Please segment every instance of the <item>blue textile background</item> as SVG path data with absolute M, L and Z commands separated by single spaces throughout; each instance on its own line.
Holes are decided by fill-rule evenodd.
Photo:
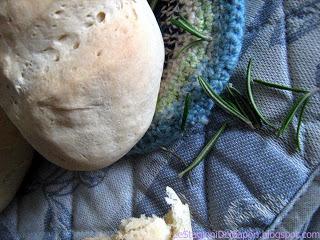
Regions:
M 22 189 L 14 201 L 0 216 L 0 238 L 4 240 L 19 239 L 79 239 L 100 234 L 112 234 L 122 218 L 143 214 L 163 214 L 168 210 L 164 200 L 165 187 L 170 186 L 185 197 L 191 208 L 194 230 L 198 235 L 197 239 L 205 239 L 205 233 L 217 230 L 230 230 L 253 231 L 261 234 L 253 239 L 261 238 L 263 233 L 269 230 L 282 231 L 320 231 L 320 176 L 319 172 L 320 154 L 320 99 L 319 94 L 312 98 L 307 110 L 302 128 L 302 149 L 300 153 L 294 151 L 292 135 L 294 131 L 292 124 L 288 134 L 278 139 L 269 130 L 252 131 L 240 123 L 231 119 L 217 108 L 213 109 L 209 124 L 205 126 L 196 126 L 188 131 L 182 138 L 170 146 L 170 150 L 181 158 L 160 150 L 141 157 L 132 156 L 127 157 L 108 168 L 93 172 L 67 172 L 45 161 L 36 161 Z M 291 1 L 269 0 L 253 0 L 246 3 L 246 32 L 240 61 L 231 80 L 235 86 L 244 87 L 244 74 L 247 62 L 250 57 L 254 59 L 254 76 L 275 82 L 307 88 L 312 88 L 320 85 L 320 0 Z M 265 115 L 278 124 L 296 97 L 289 92 L 283 92 L 255 87 L 259 103 Z M 177 174 L 194 159 L 206 142 L 224 121 L 229 121 L 229 128 L 222 136 L 208 158 L 194 170 L 188 178 L 178 179 Z M 295 117 L 294 124 L 298 123 Z

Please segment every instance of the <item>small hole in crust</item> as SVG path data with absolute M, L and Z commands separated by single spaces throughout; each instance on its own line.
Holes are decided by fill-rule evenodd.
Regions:
M 73 49 L 78 49 L 80 45 L 80 42 L 75 42 L 73 46 Z
M 52 47 L 48 47 L 42 51 L 45 52 L 51 56 L 51 58 L 54 60 L 52 61 L 58 62 L 60 60 L 60 56 L 59 51 L 55 49 Z
M 64 11 L 65 10 L 58 10 L 54 13 L 57 15 L 61 15 Z
M 100 57 L 101 56 L 103 51 L 101 50 L 97 52 L 97 56 Z
M 57 39 L 60 41 L 64 41 L 68 36 L 68 34 L 64 34 L 62 35 Z
M 103 12 L 99 12 L 96 17 L 98 22 L 100 23 L 104 21 L 106 16 L 107 15 Z

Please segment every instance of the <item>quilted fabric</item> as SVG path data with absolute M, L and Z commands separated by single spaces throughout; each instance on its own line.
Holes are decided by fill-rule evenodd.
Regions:
M 179 140 L 171 144 L 169 148 L 175 155 L 159 150 L 143 156 L 128 156 L 110 167 L 96 172 L 68 172 L 53 165 L 38 157 L 22 189 L 14 201 L 0 216 L 0 238 L 4 240 L 19 239 L 50 239 L 77 240 L 87 236 L 108 235 L 115 231 L 121 219 L 142 214 L 163 214 L 168 210 L 164 200 L 165 187 L 170 186 L 180 194 L 189 203 L 192 213 L 195 239 L 212 239 L 219 230 L 221 239 L 236 239 L 228 237 L 227 231 L 239 231 L 252 234 L 250 239 L 262 239 L 270 231 L 288 231 L 297 233 L 297 236 L 287 239 L 302 239 L 302 233 L 306 231 L 315 233 L 311 239 L 320 239 L 316 234 L 320 232 L 319 216 L 320 196 L 319 186 L 320 172 L 320 97 L 318 93 L 312 99 L 307 109 L 302 128 L 302 152 L 294 151 L 292 137 L 294 133 L 293 124 L 297 123 L 296 117 L 286 136 L 277 139 L 273 133 L 265 129 L 254 131 L 232 119 L 217 108 L 213 110 L 207 125 L 200 124 L 188 129 L 187 133 Z M 231 82 L 240 88 L 244 86 L 244 74 L 249 56 L 254 60 L 253 73 L 255 77 L 288 85 L 311 89 L 320 85 L 320 0 L 291 1 L 269 0 L 249 0 L 246 6 L 246 28 L 240 61 L 232 76 Z M 296 95 L 283 91 L 269 90 L 255 86 L 256 98 L 267 117 L 278 124 L 289 107 L 296 100 Z M 230 125 L 206 160 L 195 169 L 188 177 L 181 179 L 177 178 L 177 174 L 192 161 L 215 131 L 221 126 L 224 121 L 228 121 Z M 275 236 L 266 239 L 280 239 Z

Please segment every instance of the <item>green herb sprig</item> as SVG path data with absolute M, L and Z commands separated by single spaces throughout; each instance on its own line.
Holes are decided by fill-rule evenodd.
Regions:
M 277 129 L 276 133 L 280 136 L 289 126 L 297 112 L 300 111 L 295 139 L 296 150 L 300 150 L 300 133 L 303 117 L 307 104 L 312 96 L 313 95 L 320 91 L 319 87 L 311 91 L 297 88 L 293 88 L 282 85 L 261 80 L 253 80 L 252 75 L 252 60 L 250 60 L 247 67 L 246 82 L 248 98 L 230 84 L 226 89 L 230 97 L 231 98 L 226 98 L 217 94 L 211 87 L 209 83 L 201 76 L 198 77 L 198 82 L 207 95 L 212 99 L 224 110 L 231 115 L 239 119 L 253 129 L 261 127 L 262 122 L 273 129 Z M 298 98 L 285 117 L 280 127 L 277 127 L 266 119 L 262 114 L 254 100 L 253 95 L 254 95 L 252 87 L 253 83 L 261 84 L 267 87 L 294 92 L 303 95 Z M 182 177 L 199 165 L 202 160 L 206 157 L 220 136 L 224 131 L 226 127 L 225 123 L 203 149 L 190 166 L 180 173 L 178 177 Z M 187 98 L 185 103 L 183 119 L 186 119 L 188 109 L 189 112 L 189 107 L 186 107 Z
M 263 115 L 258 108 L 256 104 L 253 96 L 252 83 L 252 60 L 250 59 L 248 63 L 246 74 L 247 86 L 247 91 L 250 101 L 250 102 L 253 107 L 253 108 L 256 113 L 260 118 L 262 122 L 263 122 L 267 125 L 273 128 L 276 128 L 276 126 L 268 121 Z
M 186 124 L 188 115 L 189 115 L 189 111 L 191 102 L 191 99 L 190 94 L 187 94 L 185 98 L 184 108 L 181 124 L 181 130 L 184 131 L 185 129 Z
M 242 121 L 247 124 L 252 128 L 253 128 L 253 125 L 251 121 L 247 117 L 243 115 L 239 109 L 237 109 L 235 104 L 231 103 L 230 103 L 225 99 L 216 93 L 214 91 L 211 87 L 209 83 L 206 81 L 200 76 L 198 79 L 199 82 L 204 91 L 206 92 L 208 96 L 214 100 L 219 106 L 230 114 L 236 117 Z
M 228 113 L 245 123 L 252 129 L 259 128 L 264 124 L 269 127 L 276 130 L 276 135 L 281 136 L 287 129 L 297 112 L 300 110 L 295 140 L 296 149 L 300 151 L 300 134 L 303 117 L 306 107 L 312 95 L 320 91 L 318 87 L 312 91 L 293 87 L 286 86 L 281 84 L 264 81 L 260 79 L 254 79 L 252 76 L 252 61 L 250 58 L 246 72 L 246 95 L 241 94 L 237 89 L 230 85 L 226 88 L 230 98 L 225 98 L 214 92 L 209 83 L 200 76 L 197 78 L 200 85 L 209 97 L 215 101 L 218 105 Z M 288 113 L 285 117 L 280 127 L 278 127 L 272 123 L 262 114 L 255 101 L 253 90 L 253 85 L 254 83 L 262 85 L 266 87 L 302 94 L 290 109 Z M 176 58 L 178 58 L 181 53 L 205 41 L 211 41 L 212 38 L 202 33 L 183 17 L 178 17 L 180 18 L 171 19 L 171 23 L 198 38 L 185 46 L 177 53 Z M 178 175 L 181 177 L 198 165 L 208 153 L 220 135 L 224 130 L 225 126 L 223 126 L 218 132 L 209 142 L 190 166 Z M 184 130 L 189 109 L 186 105 L 187 100 L 185 103 L 181 129 Z
M 148 0 L 148 2 L 152 10 L 154 11 L 158 2 L 158 0 Z
M 244 116 L 245 116 L 251 121 L 254 128 L 258 128 L 261 127 L 261 119 L 259 115 L 254 110 L 248 98 L 240 93 L 239 90 L 232 86 L 234 85 L 230 84 L 227 86 L 227 90 L 232 99 L 235 103 L 237 107 Z
M 310 91 L 306 90 L 297 88 L 293 88 L 280 84 L 268 82 L 258 79 L 254 79 L 253 82 L 269 87 L 277 89 L 289 91 L 299 93 L 307 93 Z
M 196 40 L 194 40 L 187 44 L 179 50 L 175 57 L 176 58 L 178 58 L 181 54 L 182 53 L 190 49 L 191 48 L 196 46 L 200 44 L 205 41 L 212 41 L 212 37 L 206 35 L 200 31 L 194 26 L 185 18 L 181 16 L 180 16 L 176 18 L 173 18 L 170 20 L 171 24 L 189 33 L 195 37 L 196 37 Z
M 286 131 L 297 112 L 301 109 L 300 111 L 295 139 L 296 150 L 300 150 L 300 133 L 303 116 L 306 106 L 312 95 L 320 91 L 318 87 L 312 91 L 298 88 L 294 88 L 275 83 L 267 82 L 262 80 L 252 79 L 252 60 L 250 59 L 248 63 L 246 75 L 246 81 L 248 100 L 235 88 L 231 84 L 226 88 L 231 98 L 231 102 L 216 94 L 211 88 L 208 82 L 207 82 L 201 77 L 199 77 L 199 81 L 200 85 L 203 89 L 222 109 L 246 123 L 252 128 L 259 128 L 262 122 L 273 129 L 276 129 L 276 135 L 281 136 Z M 265 118 L 259 109 L 255 101 L 252 86 L 254 82 L 268 87 L 292 92 L 302 94 L 289 110 L 280 127 L 278 127 Z
M 284 120 L 282 124 L 278 130 L 277 132 L 277 136 L 280 137 L 288 127 L 289 125 L 292 121 L 296 113 L 301 106 L 303 106 L 306 101 L 310 98 L 311 94 L 311 92 L 308 93 L 304 95 L 299 97 L 298 99 L 290 109 Z
M 252 61 L 250 58 L 247 71 L 247 79 L 248 89 L 252 82 L 272 88 L 286 91 L 290 91 L 294 93 L 303 94 L 303 95 L 299 97 L 297 101 L 294 103 L 285 117 L 280 127 L 277 129 L 276 134 L 279 138 L 287 130 L 294 117 L 300 108 L 300 113 L 298 119 L 298 123 L 296 132 L 295 141 L 296 150 L 301 151 L 300 137 L 300 133 L 303 117 L 307 104 L 310 100 L 311 96 L 318 92 L 319 92 L 319 88 L 312 90 L 307 90 L 294 87 L 290 87 L 280 84 L 265 81 L 258 79 L 251 80 L 251 76 L 248 80 L 248 74 L 252 75 L 251 74 L 251 65 Z M 275 126 L 263 118 L 262 120 L 271 127 L 276 128 Z M 253 97 L 252 89 L 248 90 L 250 96 L 250 90 Z M 259 112 L 257 107 L 255 104 L 255 109 Z M 255 101 L 251 98 L 252 102 Z
M 218 131 L 219 132 L 216 132 L 210 140 L 195 159 L 192 163 L 191 165 L 190 165 L 183 171 L 179 174 L 179 176 L 181 179 L 184 175 L 192 170 L 202 162 L 204 158 L 208 155 L 212 148 L 218 140 L 220 136 L 224 131 L 227 126 L 227 125 L 225 122 Z
M 180 28 L 196 37 L 206 41 L 211 41 L 212 39 L 211 37 L 206 35 L 201 32 L 195 27 L 185 18 L 181 16 L 177 18 L 173 18 L 170 20 L 171 24 L 175 25 L 176 27 Z

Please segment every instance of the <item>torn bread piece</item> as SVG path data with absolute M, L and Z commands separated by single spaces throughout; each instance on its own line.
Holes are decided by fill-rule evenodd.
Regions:
M 88 238 L 84 240 L 155 240 L 192 240 L 192 230 L 190 214 L 189 208 L 187 204 L 183 204 L 177 195 L 172 188 L 168 187 L 166 189 L 167 196 L 165 201 L 171 206 L 171 210 L 166 214 L 164 218 L 156 217 L 158 216 L 147 217 L 143 215 L 139 218 L 131 218 L 121 221 L 120 230 L 116 234 L 111 237 L 104 237 Z
M 176 193 L 175 193 L 173 189 L 167 186 L 166 191 L 167 195 L 166 200 L 167 204 L 171 205 L 171 210 L 166 214 L 165 219 L 166 223 L 171 226 L 172 239 L 176 240 L 181 239 L 188 240 L 192 239 L 192 230 L 190 212 L 189 207 L 187 204 L 183 204 Z

